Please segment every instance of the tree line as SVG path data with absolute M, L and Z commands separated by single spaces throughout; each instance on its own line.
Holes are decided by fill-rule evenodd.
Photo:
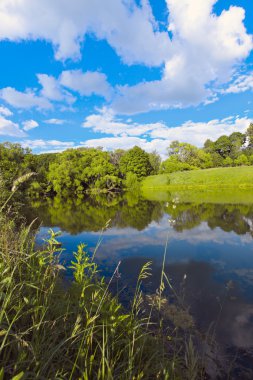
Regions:
M 10 190 L 15 180 L 26 173 L 34 173 L 30 180 L 29 189 L 29 194 L 71 195 L 98 190 L 111 191 L 117 191 L 127 188 L 135 188 L 144 177 L 161 173 L 169 173 L 177 171 L 201 169 L 226 166 L 253 165 L 253 124 L 250 125 L 245 134 L 236 131 L 229 136 L 221 136 L 215 141 L 207 140 L 202 149 L 190 144 L 173 141 L 168 148 L 168 158 L 162 162 L 158 152 L 148 153 L 136 146 L 128 150 L 118 149 L 112 152 L 105 151 L 101 148 L 85 148 L 69 149 L 60 153 L 33 154 L 31 150 L 20 145 L 7 142 L 0 144 L 0 179 L 2 187 Z
M 161 161 L 160 157 L 156 152 L 148 153 L 136 146 L 129 150 L 116 150 L 112 152 L 103 151 L 102 148 L 85 148 L 69 149 L 61 153 L 33 154 L 30 149 L 24 148 L 19 144 L 12 144 L 8 142 L 0 144 L 0 178 L 2 185 L 6 190 L 10 190 L 15 180 L 26 173 L 34 173 L 30 180 L 28 192 L 33 195 L 44 194 L 52 195 L 59 194 L 65 196 L 98 190 L 111 191 L 115 191 L 137 186 L 139 181 L 146 176 L 158 173 Z
M 202 149 L 187 143 L 182 143 L 178 141 L 173 141 L 168 148 L 168 159 L 161 163 L 160 172 L 163 173 L 169 173 L 177 171 L 212 168 L 217 167 L 225 167 L 247 165 L 253 165 L 253 124 L 250 124 L 245 134 L 239 132 L 235 132 L 228 136 L 224 135 L 221 136 L 215 141 L 207 139 Z

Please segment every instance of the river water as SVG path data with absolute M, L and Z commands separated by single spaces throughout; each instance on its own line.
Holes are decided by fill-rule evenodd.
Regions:
M 152 276 L 145 285 L 145 290 L 153 294 L 159 285 L 163 259 L 165 253 L 165 271 L 174 290 L 181 298 L 196 328 L 212 346 L 211 360 L 224 363 L 225 372 L 230 370 L 231 378 L 253 379 L 253 216 L 253 194 L 250 190 L 222 191 L 149 192 L 143 195 L 133 194 L 97 196 L 63 200 L 59 198 L 43 200 L 36 200 L 31 203 L 31 213 L 39 218 L 42 223 L 38 236 L 39 243 L 48 236 L 49 228 L 63 231 L 59 239 L 65 249 L 62 254 L 62 260 L 67 268 L 73 258 L 72 254 L 80 242 L 87 244 L 87 250 L 93 252 L 103 229 L 108 222 L 108 227 L 103 231 L 102 242 L 96 254 L 96 259 L 104 275 L 109 278 L 120 261 L 117 289 L 121 289 L 122 303 L 126 302 L 133 292 L 139 270 L 145 262 L 152 261 Z M 228 378 L 218 374 L 218 368 L 209 370 L 213 378 Z M 69 269 L 66 274 L 71 276 Z

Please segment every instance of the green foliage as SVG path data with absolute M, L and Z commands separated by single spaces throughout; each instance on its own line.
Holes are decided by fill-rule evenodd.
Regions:
M 180 162 L 178 158 L 175 156 L 171 156 L 166 160 L 161 163 L 160 172 L 161 173 L 171 173 L 179 171 L 192 170 L 197 169 L 197 167 L 193 166 L 186 162 Z
M 213 164 L 211 154 L 190 144 L 186 143 L 181 143 L 177 141 L 173 141 L 168 149 L 169 159 L 163 163 L 162 163 L 160 171 L 166 173 L 171 173 L 176 171 L 191 170 L 198 168 L 207 168 L 212 167 Z
M 73 194 L 77 194 L 87 190 L 95 188 L 111 190 L 113 189 L 120 188 L 121 184 L 118 169 L 111 162 L 109 153 L 96 149 L 71 149 L 57 155 L 56 161 L 49 165 L 48 179 L 51 184 L 52 189 L 55 193 L 64 195 Z
M 248 140 L 248 143 L 251 148 L 253 147 L 253 123 L 251 123 L 246 132 L 246 136 Z
M 241 154 L 237 159 L 234 160 L 236 161 L 234 161 L 237 166 L 245 165 L 249 165 L 249 161 L 246 155 L 245 154 Z
M 231 147 L 230 158 L 234 159 L 237 158 L 241 151 L 241 149 L 245 142 L 246 138 L 245 134 L 243 134 L 239 132 L 233 132 L 229 137 L 229 139 L 231 143 Z
M 119 166 L 121 173 L 125 176 L 130 172 L 136 174 L 137 178 L 140 179 L 147 176 L 151 173 L 153 169 L 150 162 L 149 158 L 149 154 L 140 148 L 136 146 L 135 147 L 129 150 L 121 157 L 120 161 Z
M 128 174 L 127 172 L 125 183 L 125 187 L 128 189 L 135 190 L 139 188 L 139 183 L 137 175 L 135 173 L 129 172 Z
M 233 161 L 231 157 L 226 157 L 223 162 L 223 166 L 228 167 L 232 166 L 233 165 Z
M 143 280 L 150 276 L 150 263 L 143 267 L 138 279 L 135 296 L 132 302 L 132 308 L 126 312 L 109 290 L 110 284 L 115 281 L 120 267 L 120 262 L 108 284 L 100 275 L 93 258 L 88 253 L 85 246 L 80 244 L 69 269 L 73 271 L 73 281 L 67 285 L 61 275 L 66 268 L 60 264 L 57 237 L 53 232 L 50 238 L 45 241 L 44 249 L 36 250 L 33 233 L 29 227 L 18 228 L 13 221 L 1 213 L 0 221 L 0 337 L 1 377 L 16 379 L 82 379 L 121 380 L 154 378 L 158 379 L 186 377 L 185 369 L 168 345 L 168 340 L 162 339 L 158 326 L 152 318 L 155 305 L 144 304 L 141 289 Z M 143 313 L 145 307 L 147 317 Z
M 221 157 L 226 158 L 231 153 L 232 147 L 232 142 L 228 136 L 224 135 L 222 136 L 221 136 L 215 141 L 214 145 L 214 149 L 216 153 L 220 154 Z
M 30 154 L 30 151 L 21 147 L 21 145 L 17 144 L 12 144 L 7 142 L 0 145 L 0 170 L 1 176 L 4 182 L 6 189 L 10 189 L 14 180 L 18 177 L 24 174 L 26 170 L 26 164 L 25 157 Z
M 153 174 L 158 174 L 160 168 L 161 162 L 161 158 L 159 154 L 155 151 L 149 153 L 149 159 L 152 169 L 151 173 L 149 174 L 155 175 Z

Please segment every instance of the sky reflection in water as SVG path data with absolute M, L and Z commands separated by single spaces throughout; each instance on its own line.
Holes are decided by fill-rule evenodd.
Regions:
M 86 242 L 89 250 L 93 251 L 106 220 L 111 219 L 110 226 L 103 234 L 103 242 L 97 254 L 97 260 L 102 264 L 103 272 L 109 276 L 120 260 L 120 286 L 127 286 L 130 294 L 142 264 L 150 260 L 154 263 L 152 281 L 147 284 L 148 292 L 155 292 L 159 282 L 164 249 L 167 238 L 169 242 L 166 257 L 166 272 L 176 290 L 179 289 L 185 274 L 184 300 L 201 331 L 206 331 L 214 323 L 216 339 L 225 347 L 233 346 L 238 350 L 249 353 L 253 344 L 253 202 L 246 201 L 242 193 L 242 204 L 206 202 L 202 204 L 195 202 L 182 202 L 178 199 L 176 204 L 172 202 L 173 197 L 168 197 L 166 202 L 164 194 L 161 201 L 149 201 L 137 196 L 128 195 L 119 197 L 72 200 L 63 203 L 58 199 L 33 203 L 31 212 L 37 214 L 43 223 L 38 236 L 39 241 L 46 236 L 49 227 L 62 230 L 62 235 L 59 240 L 63 243 L 65 250 L 62 257 L 67 266 L 71 259 L 72 253 L 80 242 Z M 174 226 L 170 226 L 169 219 L 175 220 Z

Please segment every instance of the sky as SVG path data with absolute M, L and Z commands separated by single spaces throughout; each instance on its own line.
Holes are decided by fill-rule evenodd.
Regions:
M 235 131 L 244 132 L 253 120 L 253 0 L 247 0 L 82 0 L 0 0 L 0 141 L 17 142 L 32 149 L 34 153 L 61 151 L 73 147 L 102 147 L 106 150 L 127 149 L 137 145 L 149 152 L 156 150 L 162 157 L 166 157 L 166 149 L 173 140 L 184 141 L 201 147 L 207 138 L 215 139 L 224 134 L 228 135 Z

